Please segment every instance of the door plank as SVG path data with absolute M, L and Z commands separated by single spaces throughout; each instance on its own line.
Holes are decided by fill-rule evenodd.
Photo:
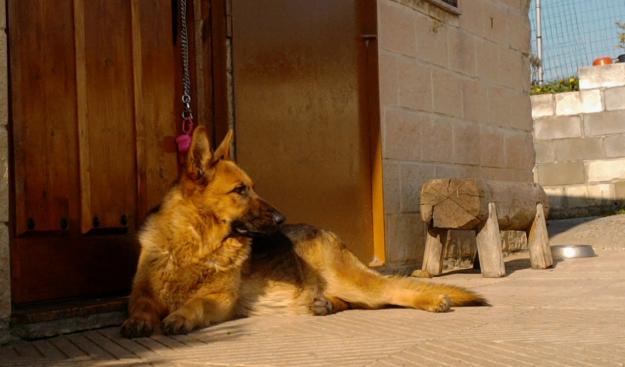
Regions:
M 139 216 L 137 221 L 139 225 L 143 220 L 145 215 L 150 209 L 158 204 L 177 176 L 176 148 L 174 144 L 177 123 L 176 104 L 176 68 L 174 46 L 172 39 L 172 30 L 171 17 L 161 16 L 172 12 L 170 0 L 133 0 L 132 4 L 134 85 L 135 85 L 135 117 L 137 133 L 137 149 L 138 199 Z
M 53 3 L 31 0 L 25 0 L 18 6 L 14 1 L 9 3 L 11 58 L 10 63 L 12 82 L 11 96 L 12 102 L 12 122 L 15 168 L 15 226 L 17 236 L 27 232 L 29 227 L 35 231 L 60 231 L 62 218 L 70 225 L 72 208 L 76 203 L 72 188 L 76 186 L 76 120 L 74 112 L 75 104 L 73 42 L 73 31 L 71 25 L 71 0 L 60 0 Z
M 84 75 L 77 73 L 79 107 L 86 109 L 79 113 L 82 210 L 82 220 L 81 227 L 84 232 L 102 228 L 133 228 L 136 216 L 135 137 L 135 126 L 132 65 L 131 19 L 130 3 L 124 0 L 90 0 L 87 7 L 84 0 L 76 0 L 77 64 L 84 64 Z M 84 40 L 84 44 L 79 44 L 77 40 Z

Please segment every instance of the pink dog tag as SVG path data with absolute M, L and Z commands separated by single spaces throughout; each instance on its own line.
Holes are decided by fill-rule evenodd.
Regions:
M 180 135 L 176 137 L 176 142 L 178 146 L 178 151 L 182 153 L 183 153 L 187 152 L 191 144 L 191 138 L 189 135 L 185 134 Z

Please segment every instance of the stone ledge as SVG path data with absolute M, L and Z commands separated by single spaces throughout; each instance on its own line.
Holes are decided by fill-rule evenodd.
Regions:
M 600 88 L 605 88 L 625 86 L 625 63 L 614 64 L 601 66 L 593 66 L 581 68 L 578 70 L 580 91 L 581 90 Z
M 586 161 L 585 165 L 587 177 L 589 183 L 595 183 L 608 182 L 618 180 L 625 180 L 625 158 L 619 158 L 621 159 L 604 160 Z

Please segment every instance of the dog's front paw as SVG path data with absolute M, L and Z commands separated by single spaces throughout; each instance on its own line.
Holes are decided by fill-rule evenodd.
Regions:
M 332 303 L 325 298 L 323 297 L 318 297 L 316 298 L 315 298 L 311 306 L 311 310 L 314 316 L 324 316 L 333 313 L 333 307 Z
M 167 335 L 184 334 L 191 332 L 194 328 L 194 326 L 188 318 L 182 314 L 174 312 L 167 316 L 162 322 L 162 332 Z
M 154 324 L 150 319 L 146 318 L 133 316 L 128 319 L 123 323 L 121 327 L 120 332 L 122 336 L 127 338 L 148 337 L 153 333 L 154 329 Z
M 424 309 L 427 311 L 432 312 L 446 312 L 450 310 L 451 305 L 451 301 L 447 295 L 439 295 L 437 299 L 433 301 L 433 303 Z

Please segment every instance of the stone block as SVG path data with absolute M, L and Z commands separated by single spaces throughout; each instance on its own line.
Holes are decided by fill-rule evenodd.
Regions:
M 521 182 L 531 182 L 531 170 L 523 170 L 507 168 L 480 167 L 479 172 L 467 177 L 479 177 L 487 179 L 500 181 Z
M 482 123 L 489 120 L 490 110 L 490 100 L 488 95 L 487 88 L 482 82 L 474 80 L 463 80 L 463 89 L 462 93 L 463 99 L 463 111 L 464 119 Z
M 525 80 L 531 80 L 530 69 L 524 70 L 523 65 L 523 56 L 519 51 L 508 48 L 501 48 L 499 51 L 498 82 L 503 85 L 516 87 L 525 84 Z
M 568 185 L 564 187 L 565 202 L 567 208 L 572 208 L 585 207 L 589 205 L 588 198 L 588 193 L 586 185 Z
M 542 185 L 549 186 L 580 184 L 585 184 L 585 175 L 584 164 L 581 160 L 576 162 L 560 162 L 537 165 L 538 183 Z
M 423 256 L 425 239 L 424 223 L 420 219 L 420 214 L 412 213 L 414 214 L 392 214 L 386 215 L 385 225 L 386 233 L 386 254 L 388 262 L 392 264 L 400 264 L 410 262 L 420 262 Z
M 509 253 L 527 250 L 527 237 L 525 231 L 501 231 L 502 247 L 504 254 Z
M 625 133 L 625 110 L 623 111 L 611 111 L 602 113 L 588 114 L 583 116 L 584 124 L 584 132 L 586 136 L 599 136 L 603 135 Z
M 555 112 L 554 94 L 543 94 L 541 95 L 534 95 L 530 97 L 531 101 L 532 111 L 532 118 L 537 119 L 542 117 L 553 116 Z
M 528 95 L 518 90 L 514 90 L 507 88 L 494 87 L 489 89 L 489 93 L 491 113 L 490 123 L 498 126 L 509 127 L 520 130 L 528 131 L 532 131 L 533 121 L 531 115 L 531 103 Z
M 614 135 L 606 136 L 603 143 L 605 148 L 606 156 L 610 158 L 614 158 L 625 157 L 625 134 L 623 135 Z
M 476 37 L 470 34 L 461 29 L 453 28 L 449 28 L 448 32 L 449 62 L 449 67 L 453 70 L 472 76 L 476 76 Z
M 571 161 L 595 159 L 599 159 L 604 157 L 603 148 L 603 143 L 602 138 L 583 138 L 561 139 L 553 141 L 552 143 L 554 147 L 556 161 Z
M 479 40 L 477 43 L 477 74 L 480 80 L 491 82 L 495 82 L 498 80 L 499 68 L 499 51 L 500 47 L 495 43 L 485 40 Z
M 421 153 L 422 161 L 427 162 L 452 162 L 453 152 L 453 147 L 452 124 L 448 118 L 440 117 L 434 117 L 434 119 L 423 119 L 421 122 L 422 133 L 421 148 Z
M 559 139 L 566 138 L 581 137 L 582 133 L 581 120 L 580 116 L 561 116 L 557 117 L 550 117 L 537 120 L 534 124 L 534 135 L 537 140 Z
M 509 32 L 509 46 L 514 49 L 518 50 L 525 55 L 529 54 L 531 46 L 530 45 L 531 33 L 528 12 L 509 12 L 509 28 L 512 32 Z
M 555 161 L 555 151 L 554 146 L 552 141 L 538 141 L 538 140 L 534 142 L 534 146 L 536 157 L 536 163 L 549 163 Z
M 592 113 L 601 112 L 603 109 L 603 104 L 600 90 L 596 89 L 592 90 L 561 93 L 555 94 L 556 114 L 561 116 L 570 115 L 574 115 L 582 113 Z
M 506 167 L 509 168 L 517 168 L 531 170 L 535 163 L 535 154 L 533 140 L 530 134 L 518 133 L 516 134 L 505 136 L 505 141 Z
M 457 117 L 462 117 L 463 108 L 462 103 L 462 81 L 458 76 L 450 72 L 439 70 L 433 70 L 432 79 L 433 77 L 433 111 L 445 115 Z
M 436 178 L 460 178 L 481 177 L 481 171 L 480 167 L 476 166 L 472 166 L 455 164 L 436 164 Z
M 452 127 L 453 141 L 453 150 L 454 162 L 465 164 L 479 165 L 480 161 L 480 146 L 479 141 L 475 142 L 480 136 L 480 129 L 478 124 L 468 124 L 459 122 L 455 122 Z
M 482 1 L 459 1 L 459 8 L 462 14 L 459 18 L 460 22 L 460 28 L 461 28 L 476 35 L 483 36 L 484 34 L 485 26 L 488 20 L 483 9 L 485 5 Z
M 490 167 L 505 167 L 506 163 L 505 156 L 504 133 L 501 129 L 492 129 L 484 126 L 480 126 L 479 144 L 480 156 L 480 165 Z
M 385 214 L 396 214 L 400 212 L 400 194 L 401 186 L 400 175 L 400 164 L 396 162 L 385 160 L 383 164 L 383 174 L 384 208 Z
M 564 186 L 554 186 L 550 187 L 546 186 L 542 186 L 549 199 L 550 208 L 554 209 L 559 208 L 564 208 Z
M 623 204 L 625 204 L 625 181 L 617 181 L 613 183 L 614 189 L 614 199 L 619 201 L 623 201 Z
M 448 232 L 447 240 L 444 246 L 444 266 L 443 271 L 448 271 L 465 268 L 472 267 L 474 257 L 475 257 L 477 249 L 475 232 L 470 230 L 452 230 Z
M 412 213 L 419 212 L 420 194 L 421 186 L 425 181 L 436 178 L 435 165 L 430 165 L 403 163 L 401 166 L 401 213 Z
M 9 162 L 8 158 L 9 154 L 8 133 L 5 127 L 0 126 L 0 222 L 9 222 Z
M 423 64 L 417 64 L 415 60 L 405 58 L 398 61 L 398 69 L 399 77 L 398 81 L 399 87 L 399 105 L 414 110 L 419 110 L 432 111 L 433 104 L 432 91 L 432 83 L 431 68 Z
M 424 116 L 415 112 L 404 109 L 392 108 L 387 108 L 384 113 L 384 136 L 383 155 L 385 159 L 408 160 L 417 161 L 421 158 L 420 154 L 421 132 L 422 118 L 429 118 L 429 116 Z
M 415 28 L 413 28 L 416 32 L 412 39 L 416 39 L 416 55 L 418 59 L 447 68 L 448 66 L 448 46 L 447 42 L 448 26 L 444 23 L 436 19 L 429 17 L 417 12 L 415 15 Z
M 610 184 L 589 184 L 587 187 L 587 197 L 589 205 L 609 205 L 614 199 L 615 195 L 614 184 L 608 183 Z
M 415 17 L 411 9 L 388 0 L 379 2 L 379 11 L 378 22 L 380 42 L 380 47 L 383 49 L 405 55 L 414 57 L 416 53 Z
M 6 321 L 9 319 L 11 312 L 11 283 L 10 262 L 9 233 L 7 225 L 4 223 L 0 223 L 0 321 Z
M 494 42 L 507 48 L 508 42 L 508 33 L 509 35 L 507 20 L 508 16 L 506 7 L 499 6 L 495 3 L 489 2 L 483 8 L 485 19 L 484 36 Z
M 7 43 L 7 37 L 6 32 L 0 31 L 0 126 L 6 126 L 8 123 L 8 74 L 7 68 L 8 66 Z
M 588 182 L 605 182 L 617 180 L 625 180 L 625 158 L 620 159 L 590 161 L 586 162 L 586 173 L 588 178 Z
M 380 102 L 381 106 L 386 107 L 394 106 L 398 105 L 399 85 L 398 56 L 387 51 L 380 50 L 379 55 L 379 84 Z
M 625 86 L 625 63 L 618 63 L 609 65 L 585 67 L 578 70 L 580 90 L 594 89 L 599 88 L 607 88 Z
M 4 31 L 4 30 L 6 27 L 6 0 L 0 0 L 0 30 Z M 6 32 L 0 32 L 4 34 Z
M 615 110 L 621 110 L 625 109 L 625 87 L 617 87 L 613 88 L 609 88 L 604 90 L 604 95 L 606 110 L 610 111 Z

